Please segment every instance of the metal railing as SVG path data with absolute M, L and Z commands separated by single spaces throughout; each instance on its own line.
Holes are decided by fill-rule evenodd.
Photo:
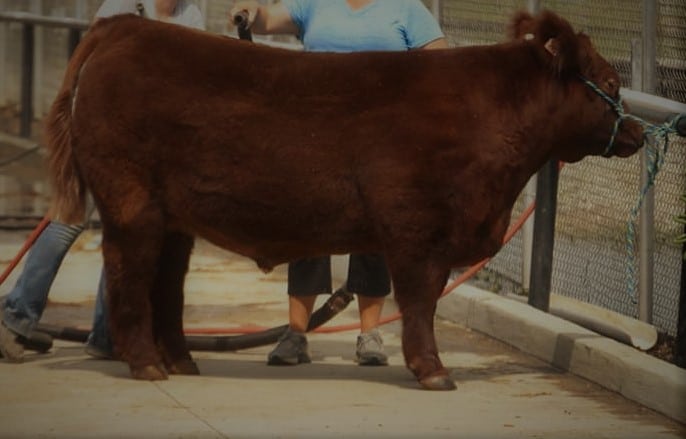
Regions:
M 59 18 L 42 16 L 23 12 L 0 12 L 0 21 L 22 23 L 21 66 L 20 75 L 21 79 L 20 96 L 20 128 L 19 133 L 21 137 L 31 137 L 31 124 L 33 120 L 33 102 L 34 54 L 35 50 L 34 39 L 35 26 L 56 27 L 68 29 L 67 57 L 71 55 L 81 39 L 81 33 L 91 25 L 88 21 L 69 18 Z
M 657 32 L 657 13 L 655 1 L 647 0 L 643 2 L 642 14 L 643 20 L 641 40 L 631 41 L 631 54 L 632 86 L 635 90 L 623 88 L 621 94 L 630 107 L 633 114 L 654 123 L 660 124 L 680 114 L 682 115 L 677 124 L 677 130 L 681 136 L 686 135 L 686 104 L 673 101 L 653 95 L 655 88 L 656 57 L 655 44 Z M 552 265 L 559 172 L 558 164 L 552 162 L 545 165 L 537 175 L 536 207 L 533 232 L 530 237 L 531 259 L 530 278 L 528 304 L 548 312 L 550 304 L 551 282 L 553 269 Z M 641 321 L 652 324 L 653 312 L 653 297 L 654 223 L 653 218 L 654 192 L 651 187 L 646 194 L 640 209 L 638 241 L 638 316 Z M 648 185 L 648 153 L 645 149 L 641 153 L 641 186 Z M 540 10 L 541 4 L 540 0 L 527 0 L 527 8 L 534 14 Z M 682 269 L 682 291 L 686 282 L 683 274 L 686 270 Z M 683 309 L 686 305 L 682 300 L 679 306 Z M 680 321 L 677 326 L 682 327 L 685 323 Z

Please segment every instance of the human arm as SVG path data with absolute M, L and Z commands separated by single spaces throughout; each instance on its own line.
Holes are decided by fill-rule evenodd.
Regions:
M 178 23 L 188 27 L 200 30 L 206 30 L 206 26 L 204 18 L 199 8 L 196 5 L 192 4 L 187 7 L 189 7 L 189 11 L 187 16 L 183 23 Z
M 446 39 L 437 20 L 421 2 L 417 0 L 409 0 L 407 14 L 407 36 L 411 50 L 422 49 L 444 49 L 449 47 Z
M 447 40 L 443 37 L 442 37 L 428 43 L 423 46 L 419 47 L 419 49 L 445 49 L 449 47 L 447 43 Z
M 299 31 L 288 10 L 281 2 L 269 5 L 261 5 L 255 0 L 237 1 L 229 12 L 229 18 L 233 23 L 233 18 L 242 11 L 247 11 L 247 27 L 251 29 L 254 34 L 287 34 L 296 35 Z
M 137 0 L 105 0 L 101 5 L 95 14 L 93 19 L 93 23 L 97 22 L 99 19 L 116 15 L 126 13 L 135 13 L 137 4 Z
M 145 17 L 172 22 L 179 25 L 202 30 L 206 29 L 204 17 L 198 6 L 192 3 L 179 0 L 179 1 L 167 4 L 165 9 L 154 11 L 149 14 L 145 12 L 142 6 L 142 2 L 135 0 L 105 0 L 96 13 L 93 20 L 93 25 L 102 18 L 108 17 L 119 14 L 130 13 L 138 14 Z

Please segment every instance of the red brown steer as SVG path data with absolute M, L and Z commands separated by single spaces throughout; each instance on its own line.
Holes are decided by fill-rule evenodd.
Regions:
M 530 176 L 552 157 L 573 163 L 588 155 L 629 156 L 642 146 L 642 129 L 631 120 L 622 123 L 610 150 L 606 152 L 617 118 L 613 108 L 579 79 L 583 75 L 617 100 L 620 80 L 615 70 L 596 52 L 587 36 L 575 33 L 566 21 L 547 11 L 535 17 L 520 12 L 512 21 L 509 41 L 498 45 L 426 51 L 339 54 L 305 53 L 270 48 L 131 16 L 102 20 L 85 37 L 69 64 L 63 85 L 48 118 L 47 139 L 57 218 L 67 222 L 82 221 L 85 191 L 91 190 L 103 223 L 103 248 L 115 349 L 137 379 L 165 380 L 168 373 L 199 373 L 187 349 L 182 330 L 183 286 L 195 235 L 254 260 L 264 270 L 301 257 L 356 252 L 382 252 L 388 263 L 403 321 L 402 345 L 406 364 L 426 389 L 451 389 L 455 387 L 439 358 L 432 327 L 436 303 L 452 267 L 465 266 L 499 251 L 514 201 Z

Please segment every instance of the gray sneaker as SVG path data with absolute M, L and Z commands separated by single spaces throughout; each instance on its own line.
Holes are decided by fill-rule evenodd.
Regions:
M 5 359 L 9 362 L 15 363 L 19 363 L 23 362 L 24 347 L 18 340 L 19 336 L 5 326 L 4 322 L 0 322 L 0 352 Z
M 380 366 L 387 365 L 388 363 L 386 354 L 384 353 L 383 342 L 379 332 L 376 328 L 368 332 L 362 333 L 357 337 L 356 360 L 359 365 L 370 366 Z
M 277 346 L 268 354 L 268 365 L 296 365 L 302 363 L 310 363 L 311 361 L 308 351 L 308 343 L 305 334 L 295 332 L 289 329 L 279 338 Z

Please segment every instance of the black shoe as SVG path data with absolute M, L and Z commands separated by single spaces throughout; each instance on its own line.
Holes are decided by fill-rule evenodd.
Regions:
M 279 338 L 277 346 L 268 354 L 268 365 L 296 365 L 302 363 L 310 363 L 311 361 L 308 351 L 308 343 L 305 334 L 295 332 L 289 329 Z
M 40 353 L 46 353 L 52 348 L 53 344 L 53 338 L 49 334 L 42 332 L 34 330 L 27 339 L 27 337 L 19 336 L 18 340 L 24 347 L 26 349 L 39 352 Z

